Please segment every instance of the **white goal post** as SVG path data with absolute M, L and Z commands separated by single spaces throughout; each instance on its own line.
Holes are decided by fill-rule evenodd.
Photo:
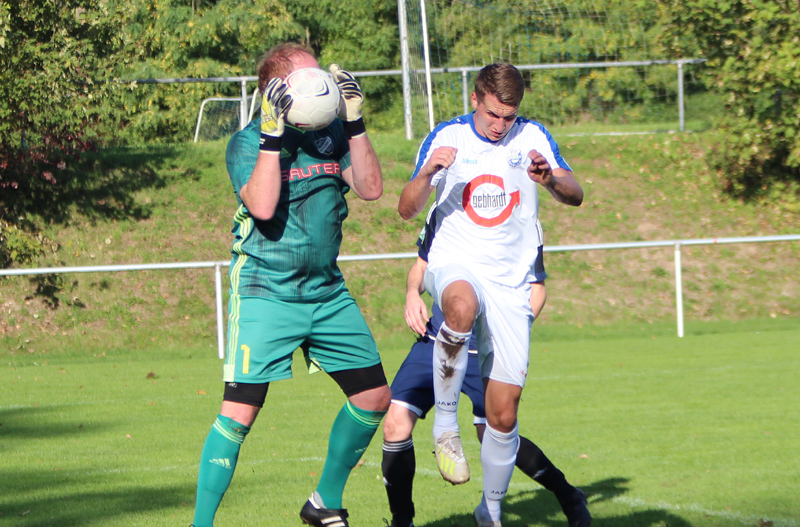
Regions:
M 257 87 L 251 96 L 239 97 L 212 97 L 204 99 L 200 105 L 194 138 L 195 143 L 201 138 L 201 131 L 203 140 L 212 140 L 230 136 L 234 131 L 243 129 L 253 117 L 257 101 L 260 100 Z M 247 101 L 250 102 L 248 111 Z M 206 110 L 207 104 L 209 108 Z
M 519 111 L 522 115 L 542 121 L 550 128 L 564 127 L 592 132 L 629 127 L 654 131 L 668 126 L 684 130 L 684 65 L 704 62 L 700 59 L 669 60 L 653 56 L 649 27 L 640 21 L 633 3 L 590 0 L 563 0 L 558 3 L 546 0 L 398 0 L 406 138 L 411 139 L 415 132 L 427 133 L 438 123 L 469 111 L 468 99 L 475 72 L 491 62 L 511 62 L 522 71 L 529 88 Z

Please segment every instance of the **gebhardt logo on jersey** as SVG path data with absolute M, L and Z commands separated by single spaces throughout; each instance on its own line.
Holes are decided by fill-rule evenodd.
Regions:
M 504 186 L 504 180 L 498 176 L 484 174 L 473 179 L 465 186 L 462 198 L 462 205 L 469 218 L 475 223 L 481 226 L 490 227 L 500 225 L 510 217 L 514 207 L 520 204 L 520 190 L 507 193 Z
M 329 163 L 321 163 L 302 168 L 291 168 L 290 170 L 281 172 L 281 181 L 291 181 L 308 178 L 317 175 L 336 175 L 341 173 L 340 164 L 338 163 L 331 162 Z

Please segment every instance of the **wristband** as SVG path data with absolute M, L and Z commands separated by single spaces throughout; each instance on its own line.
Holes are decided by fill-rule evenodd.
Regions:
M 343 124 L 346 137 L 348 140 L 366 133 L 366 128 L 364 123 L 363 116 L 355 121 L 344 121 Z
M 276 153 L 281 151 L 282 138 L 263 133 L 262 133 L 260 137 L 259 149 L 263 152 L 271 152 Z

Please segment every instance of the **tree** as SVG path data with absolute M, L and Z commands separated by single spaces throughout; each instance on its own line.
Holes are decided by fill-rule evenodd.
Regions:
M 800 4 L 795 0 L 660 0 L 665 22 L 665 43 L 672 49 L 687 56 L 699 56 L 708 58 L 706 70 L 707 84 L 723 94 L 727 111 L 718 126 L 724 137 L 724 143 L 719 145 L 712 154 L 711 163 L 720 173 L 726 190 L 745 199 L 780 195 L 780 199 L 799 212 L 798 201 L 800 182 L 800 37 L 797 30 L 800 25 Z
M 134 3 L 128 23 L 121 28 L 126 40 L 139 43 L 124 70 L 117 70 L 118 75 L 129 80 L 157 78 L 193 78 L 251 76 L 255 74 L 256 64 L 264 50 L 283 41 L 301 39 L 303 30 L 293 19 L 282 3 L 275 0 L 196 2 L 191 5 L 185 0 L 141 0 Z M 129 119 L 121 139 L 139 144 L 149 142 L 179 142 L 191 139 L 198 108 L 203 99 L 214 96 L 239 96 L 239 84 L 229 82 L 149 85 L 133 85 L 126 102 Z
M 0 4 L 0 192 L 0 265 L 7 266 L 13 261 L 27 261 L 34 257 L 47 242 L 36 231 L 36 222 L 31 218 L 55 200 L 58 186 L 69 173 L 70 165 L 80 159 L 82 153 L 95 149 L 105 135 L 103 131 L 113 129 L 116 114 L 114 98 L 116 88 L 103 80 L 109 67 L 124 45 L 118 34 L 115 21 L 119 15 L 105 0 L 25 0 L 9 2 L 2 0 Z
M 363 71 L 397 69 L 399 62 L 399 37 L 396 0 L 363 0 L 344 2 L 333 0 L 297 0 L 286 3 L 295 20 L 305 31 L 305 43 L 314 49 L 323 68 L 334 62 L 347 70 Z M 367 104 L 372 111 L 386 109 L 392 97 L 400 93 L 400 78 L 379 76 L 370 78 L 368 83 L 363 83 Z

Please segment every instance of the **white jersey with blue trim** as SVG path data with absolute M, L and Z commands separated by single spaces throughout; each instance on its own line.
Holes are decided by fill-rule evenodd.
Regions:
M 519 117 L 501 141 L 491 142 L 476 131 L 472 113 L 439 125 L 426 138 L 419 150 L 413 180 L 437 148 L 445 146 L 457 148 L 455 161 L 449 168 L 434 175 L 430 184 L 436 187 L 436 234 L 432 241 L 428 258 L 430 270 L 453 263 L 464 265 L 477 277 L 511 287 L 517 287 L 536 280 L 531 264 L 536 259 L 538 247 L 543 244 L 542 233 L 538 220 L 538 188 L 526 173 L 531 161 L 527 154 L 535 149 L 546 158 L 552 168 L 571 169 L 561 156 L 553 138 L 541 124 Z

